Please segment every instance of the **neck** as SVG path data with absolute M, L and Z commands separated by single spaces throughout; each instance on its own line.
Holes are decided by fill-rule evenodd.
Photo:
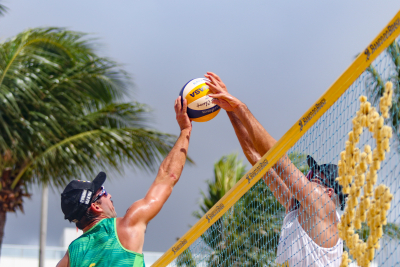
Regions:
M 82 230 L 83 232 L 84 233 L 91 229 L 94 226 L 103 219 L 110 218 L 104 215 L 101 215 L 99 216 L 94 219 Z
M 292 198 L 290 202 L 291 202 L 287 211 L 287 213 L 288 213 L 295 210 L 299 208 L 300 204 L 300 202 L 299 202 L 294 198 Z

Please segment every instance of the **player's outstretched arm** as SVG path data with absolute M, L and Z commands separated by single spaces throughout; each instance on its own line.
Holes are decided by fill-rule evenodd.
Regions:
M 261 158 L 261 156 L 255 148 L 250 138 L 246 129 L 243 125 L 238 117 L 232 112 L 227 112 L 228 116 L 235 131 L 237 137 L 244 153 L 249 162 L 254 166 Z M 272 167 L 263 177 L 264 182 L 265 182 L 272 192 L 274 196 L 279 202 L 288 211 L 290 204 L 291 194 L 286 185 L 273 169 Z
M 237 116 L 233 111 L 227 111 L 228 116 L 234 129 L 236 135 L 244 153 L 249 162 L 253 165 L 257 163 L 261 159 L 261 155 L 254 146 L 252 141 L 246 129 Z M 263 178 L 264 181 L 273 193 L 275 197 L 287 210 L 290 204 L 291 194 L 287 187 L 282 180 L 276 173 L 272 168 L 267 173 Z M 223 91 L 227 92 L 227 88 L 220 78 L 215 74 L 210 72 L 205 75 L 214 85 L 216 81 L 220 87 Z
M 187 108 L 187 101 L 185 99 L 182 107 L 180 96 L 175 101 L 175 106 L 176 118 L 180 128 L 180 135 L 174 146 L 167 156 L 161 164 L 155 180 L 144 198 L 134 203 L 128 210 L 123 219 L 125 224 L 134 225 L 141 223 L 145 226 L 153 218 L 158 214 L 164 204 L 172 193 L 173 188 L 178 181 L 180 177 L 187 158 L 187 154 L 192 127 L 191 122 L 186 112 Z
M 215 73 L 208 72 L 206 76 L 211 82 L 206 82 L 212 94 L 208 95 L 215 99 L 212 101 L 228 112 L 234 113 L 240 121 L 246 130 L 251 142 L 259 154 L 263 155 L 276 144 L 276 140 L 272 137 L 250 112 L 246 105 L 236 98 L 229 94 L 221 80 Z M 296 167 L 286 154 L 274 164 L 274 171 L 281 179 L 285 183 L 286 187 L 295 198 L 301 202 L 302 206 L 306 208 L 309 213 L 317 213 L 320 218 L 326 218 L 332 209 L 331 205 L 326 206 L 329 201 L 326 195 L 315 189 L 315 187 Z M 320 199 L 317 202 L 312 199 Z M 271 177 L 271 182 L 275 179 Z
M 228 110 L 227 114 L 230 120 L 242 149 L 248 161 L 253 165 L 258 161 L 261 157 L 257 150 L 255 148 L 247 132 L 247 131 L 239 119 L 233 112 L 229 111 Z
M 244 126 L 250 138 L 251 142 L 256 150 L 260 155 L 264 155 L 276 142 L 276 141 L 261 125 L 255 118 L 248 109 L 246 105 L 236 98 L 229 94 L 224 83 L 222 81 L 217 75 L 211 72 L 206 72 L 208 73 L 204 76 L 210 80 L 205 82 L 209 86 L 209 90 L 213 93 L 208 95 L 213 98 L 213 103 L 217 104 L 228 112 L 233 112 Z

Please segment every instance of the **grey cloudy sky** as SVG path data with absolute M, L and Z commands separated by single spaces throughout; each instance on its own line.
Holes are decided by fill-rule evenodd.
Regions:
M 247 104 L 255 116 L 275 138 L 279 139 L 328 88 L 352 62 L 356 54 L 362 51 L 400 9 L 400 0 L 371 1 L 367 0 L 337 1 L 281 1 L 255 0 L 251 1 L 225 0 L 182 1 L 74 0 L 65 1 L 25 0 L 2 1 L 11 11 L 0 19 L 0 39 L 4 40 L 28 28 L 44 26 L 56 26 L 89 33 L 96 37 L 101 45 L 98 50 L 99 54 L 110 57 L 124 65 L 126 70 L 133 76 L 135 86 L 132 90 L 132 98 L 150 105 L 154 110 L 153 127 L 169 133 L 179 134 L 179 128 L 175 121 L 173 103 L 183 85 L 190 79 L 200 77 L 207 71 L 217 72 L 224 81 L 230 92 Z M 206 123 L 194 123 L 189 153 L 197 165 L 186 167 L 172 195 L 158 216 L 149 224 L 144 247 L 145 251 L 165 251 L 197 221 L 191 214 L 198 208 L 199 192 L 206 187 L 205 181 L 212 178 L 214 162 L 227 153 L 240 152 L 240 148 L 225 112 L 221 112 L 216 118 Z M 4 244 L 38 245 L 39 240 L 40 188 L 33 188 L 33 198 L 25 200 L 25 213 L 8 214 L 5 231 Z M 131 203 L 144 196 L 155 175 L 132 170 L 131 166 L 126 166 L 124 175 L 109 173 L 109 179 L 105 185 L 113 197 L 117 212 L 122 216 Z M 63 227 L 74 227 L 64 220 L 60 207 L 59 191 L 50 194 L 47 245 L 58 247 Z

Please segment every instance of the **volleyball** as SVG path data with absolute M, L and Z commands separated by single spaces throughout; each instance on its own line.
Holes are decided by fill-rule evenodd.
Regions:
M 187 99 L 188 106 L 187 109 L 187 113 L 190 119 L 197 122 L 205 122 L 210 120 L 214 118 L 220 111 L 220 107 L 212 102 L 212 98 L 208 96 L 209 92 L 208 87 L 205 82 L 208 81 L 204 78 L 197 78 L 191 80 L 184 85 L 180 92 L 181 100 L 183 106 L 183 100 Z

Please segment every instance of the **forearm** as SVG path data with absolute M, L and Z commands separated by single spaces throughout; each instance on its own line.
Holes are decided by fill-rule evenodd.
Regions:
M 237 117 L 245 128 L 251 141 L 258 152 L 262 156 L 270 150 L 277 142 L 265 129 L 257 120 L 249 110 L 246 105 L 242 103 L 242 104 L 237 107 L 234 112 Z M 294 175 L 294 172 L 298 171 L 296 167 L 292 163 L 288 156 L 286 154 L 278 160 L 274 166 L 277 176 L 283 181 L 286 186 L 286 188 L 291 190 L 292 195 L 296 190 L 293 185 L 297 182 L 299 176 L 298 174 Z
M 240 144 L 249 162 L 253 165 L 261 158 L 260 154 L 256 151 L 247 131 L 235 113 L 231 112 L 227 112 Z M 287 208 L 289 205 L 289 201 L 291 198 L 291 194 L 286 185 L 273 169 L 272 167 L 265 175 L 263 178 L 264 181 L 280 204 Z
M 279 203 L 287 209 L 289 206 L 292 195 L 286 184 L 283 181 L 279 175 L 278 177 L 278 175 L 273 168 L 272 168 L 267 171 L 267 172 L 263 178 L 264 181 L 273 194 L 275 198 L 279 201 Z
M 184 165 L 186 161 L 191 131 L 190 129 L 183 129 L 175 144 L 167 156 L 161 164 L 156 178 L 144 198 L 134 203 L 128 210 L 124 218 L 131 226 L 138 222 L 142 222 L 145 225 L 158 214 L 164 204 L 171 194 L 174 186 L 178 181 L 181 175 Z
M 276 141 L 265 129 L 257 120 L 249 110 L 246 105 L 242 103 L 242 104 L 237 107 L 234 111 L 234 113 L 244 126 L 247 131 L 252 143 L 257 151 L 262 156 L 271 148 L 275 145 Z
M 169 184 L 173 187 L 178 181 L 181 175 L 184 165 L 186 161 L 191 131 L 190 129 L 185 129 L 181 131 L 181 132 L 179 137 L 174 146 L 167 156 L 161 164 L 156 179 L 154 183 L 158 183 L 165 182 Z
M 244 153 L 249 162 L 253 165 L 258 161 L 261 157 L 257 150 L 255 148 L 251 139 L 250 138 L 248 133 L 246 129 L 243 125 L 240 120 L 234 112 L 227 112 L 227 114 L 229 118 L 234 129 L 236 135 Z

